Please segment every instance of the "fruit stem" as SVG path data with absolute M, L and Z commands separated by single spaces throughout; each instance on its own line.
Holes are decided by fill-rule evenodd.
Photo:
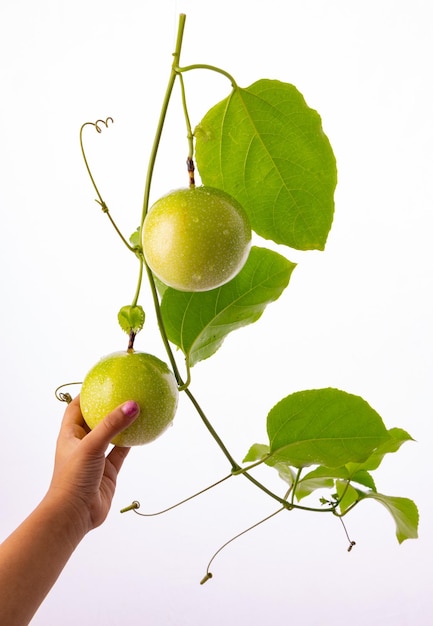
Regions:
M 195 188 L 195 177 L 194 173 L 195 169 L 194 162 L 192 158 L 193 157 L 188 157 L 187 160 L 187 169 L 189 177 L 189 188 L 191 189 Z
M 182 103 L 184 114 L 187 130 L 188 149 L 187 166 L 189 177 L 189 188 L 195 188 L 194 169 L 194 163 L 193 159 L 194 151 L 193 134 L 187 106 L 186 97 L 185 87 L 183 77 L 180 73 L 179 75 L 179 79 L 181 87 L 181 93 Z
M 132 329 L 129 334 L 128 346 L 127 351 L 129 352 L 133 351 L 136 334 Z

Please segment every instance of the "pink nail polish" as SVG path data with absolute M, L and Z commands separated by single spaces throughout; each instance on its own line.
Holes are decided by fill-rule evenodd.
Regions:
M 122 405 L 121 409 L 123 414 L 127 417 L 133 417 L 137 415 L 139 413 L 140 409 L 139 405 L 134 401 L 127 401 Z

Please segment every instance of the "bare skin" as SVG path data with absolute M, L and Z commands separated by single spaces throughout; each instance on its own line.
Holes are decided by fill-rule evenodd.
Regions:
M 130 448 L 114 447 L 105 455 L 112 438 L 132 423 L 139 413 L 139 406 L 133 402 L 128 402 L 117 408 L 89 433 L 80 411 L 79 398 L 75 398 L 66 409 L 57 442 L 53 475 L 48 491 L 38 506 L 10 536 L 0 545 L 0 624 L 11 626 L 24 626 L 28 624 L 49 591 L 56 581 L 68 560 L 85 535 L 104 521 L 109 511 L 115 490 L 117 477 Z

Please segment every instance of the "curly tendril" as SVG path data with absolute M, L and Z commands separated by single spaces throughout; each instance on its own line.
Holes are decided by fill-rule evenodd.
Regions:
M 55 395 L 58 400 L 62 402 L 66 402 L 68 404 L 72 401 L 72 397 L 68 392 L 64 392 L 60 391 L 62 389 L 69 386 L 74 385 L 80 385 L 83 383 L 81 382 L 69 382 L 71 383 L 67 383 L 63 384 L 56 388 L 55 393 Z
M 94 127 L 97 132 L 101 134 L 103 127 L 108 128 L 109 122 L 114 123 L 113 117 L 107 117 L 105 120 L 99 119 L 94 122 L 86 122 L 81 126 L 80 131 L 80 145 L 83 158 L 86 168 L 96 193 L 98 197 L 98 202 L 102 207 L 106 209 L 106 205 L 103 200 L 95 181 L 91 172 L 90 168 L 85 152 L 83 142 L 83 131 L 85 127 L 90 126 Z
M 102 132 L 102 129 L 100 125 L 101 124 L 107 128 L 108 128 L 108 124 L 109 122 L 114 123 L 114 121 L 112 117 L 108 117 L 104 120 L 99 119 L 94 123 L 93 124 L 97 132 L 100 133 Z
M 101 119 L 96 120 L 96 122 L 86 122 L 81 126 L 79 135 L 80 139 L 80 144 L 82 156 L 90 179 L 97 195 L 96 201 L 100 206 L 102 210 L 108 217 L 112 225 L 122 241 L 130 251 L 136 253 L 136 250 L 130 245 L 117 226 L 111 215 L 108 207 L 106 203 L 103 199 L 94 179 L 93 175 L 90 168 L 84 148 L 83 139 L 83 131 L 85 127 L 90 126 L 94 127 L 97 132 L 101 133 L 104 127 L 108 128 L 110 123 L 114 123 L 113 117 L 107 117 L 105 120 Z

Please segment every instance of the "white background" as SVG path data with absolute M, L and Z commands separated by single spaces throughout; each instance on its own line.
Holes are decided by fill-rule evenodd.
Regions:
M 334 224 L 325 253 L 282 252 L 299 263 L 287 292 L 255 324 L 229 337 L 219 353 L 193 370 L 193 389 L 234 456 L 240 461 L 253 442 L 266 442 L 265 415 L 280 398 L 300 389 L 333 386 L 363 396 L 382 416 L 387 426 L 405 427 L 416 440 L 385 460 L 376 477 L 379 492 L 415 499 L 421 512 L 420 538 L 397 545 L 393 520 L 378 503 L 364 502 L 346 518 L 350 536 L 358 543 L 349 555 L 344 531 L 336 518 L 299 512 L 284 513 L 233 543 L 212 563 L 213 581 L 199 585 L 209 559 L 220 544 L 276 509 L 272 501 L 241 477 L 234 478 L 197 499 L 163 516 L 145 519 L 118 510 L 138 498 L 142 512 L 159 510 L 224 476 L 230 467 L 184 398 L 173 427 L 154 444 L 132 450 L 121 474 L 113 506 L 106 523 L 83 541 L 32 623 L 39 626 L 82 624 L 180 626 L 285 623 L 308 625 L 427 625 L 433 621 L 431 562 L 433 556 L 431 479 L 432 263 L 432 14 L 429 0 L 335 0 L 201 1 L 3 0 L 0 7 L 1 114 L 0 119 L 1 388 L 0 537 L 5 537 L 41 499 L 50 481 L 55 441 L 64 407 L 53 396 L 57 385 L 82 378 L 100 356 L 127 346 L 115 316 L 134 295 L 137 265 L 100 211 L 81 159 L 77 134 L 82 123 L 111 115 L 116 122 L 107 132 L 86 134 L 87 151 L 104 197 L 126 237 L 138 226 L 147 160 L 169 72 L 179 11 L 188 13 L 181 63 L 212 63 L 229 71 L 243 87 L 260 78 L 276 78 L 297 85 L 310 106 L 318 110 L 337 157 L 339 176 Z M 152 198 L 187 183 L 183 165 L 187 149 L 179 96 L 176 88 L 154 179 Z M 230 84 L 219 75 L 197 72 L 186 77 L 193 126 L 212 105 L 229 94 Z M 165 358 L 155 330 L 149 293 L 144 289 L 142 301 L 149 319 L 135 346 Z M 271 473 L 260 474 L 275 488 L 285 489 Z

